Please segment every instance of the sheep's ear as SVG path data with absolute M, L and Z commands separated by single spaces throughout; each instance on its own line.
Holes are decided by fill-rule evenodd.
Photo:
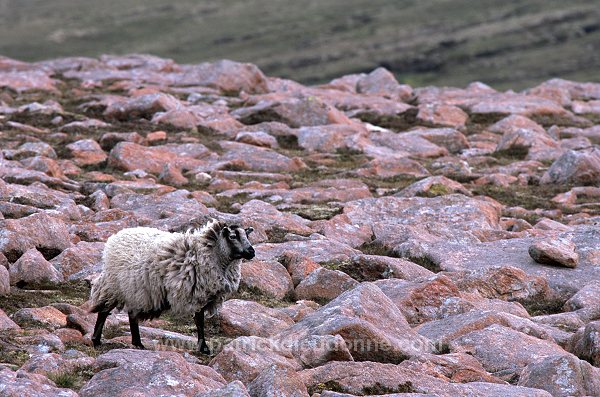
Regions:
M 245 229 L 246 235 L 248 235 L 255 230 L 254 229 L 253 227 L 249 227 Z

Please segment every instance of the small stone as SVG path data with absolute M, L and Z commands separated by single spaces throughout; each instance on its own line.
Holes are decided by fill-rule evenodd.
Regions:
M 575 251 L 575 245 L 573 242 L 563 239 L 557 238 L 552 240 L 548 239 L 534 242 L 529 248 L 529 255 L 537 262 L 543 264 L 573 268 L 577 266 L 579 260 L 579 256 Z

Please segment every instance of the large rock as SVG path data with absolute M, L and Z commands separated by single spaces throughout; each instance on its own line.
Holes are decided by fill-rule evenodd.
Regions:
M 266 93 L 268 90 L 268 83 L 266 78 L 257 66 L 249 63 L 240 63 L 228 60 L 221 60 L 216 62 L 185 66 L 183 74 L 174 74 L 173 79 L 175 84 L 184 86 L 197 85 L 205 86 L 218 89 L 225 94 L 232 95 L 238 94 L 243 91 L 247 93 Z
M 575 245 L 575 251 L 579 256 L 579 263 L 575 269 L 552 266 L 540 265 L 531 258 L 528 251 L 532 243 L 541 238 L 516 238 L 486 242 L 475 242 L 468 244 L 457 242 L 441 242 L 427 246 L 427 256 L 436 263 L 442 270 L 455 271 L 471 269 L 477 271 L 500 266 L 510 266 L 522 269 L 528 276 L 539 276 L 546 279 L 551 289 L 558 293 L 560 299 L 566 300 L 588 283 L 600 280 L 600 274 L 596 271 L 600 261 L 600 252 L 598 248 L 600 241 L 600 232 L 597 227 L 581 225 L 576 227 L 569 231 L 561 232 L 555 237 L 572 241 Z
M 546 390 L 556 397 L 579 396 L 591 396 L 600 395 L 600 369 L 592 366 L 588 362 L 577 359 L 575 356 L 568 354 L 549 356 L 528 365 L 524 368 L 518 381 L 518 385 L 538 389 Z
M 493 324 L 498 324 L 524 333 L 541 339 L 552 340 L 543 327 L 528 319 L 522 318 L 508 313 L 485 310 L 483 311 L 475 310 L 462 314 L 453 315 L 447 318 L 427 322 L 419 326 L 417 330 L 419 334 L 424 336 L 431 340 L 439 350 L 443 350 L 451 341 L 471 332 L 483 329 Z
M 434 176 L 425 178 L 408 186 L 395 195 L 399 197 L 413 197 L 417 196 L 426 197 L 432 197 L 455 193 L 459 193 L 468 196 L 472 196 L 471 192 L 460 183 L 443 176 Z
M 76 350 L 70 350 L 60 354 L 52 353 L 48 353 L 33 355 L 29 360 L 25 362 L 21 368 L 21 370 L 47 376 L 58 373 L 72 373 L 83 368 L 90 367 L 95 363 L 95 359 L 84 354 Z
M 297 299 L 302 299 L 319 301 L 323 300 L 328 301 L 335 298 L 343 292 L 356 286 L 359 283 L 343 272 L 338 270 L 332 270 L 321 267 L 315 270 L 309 274 L 299 283 L 295 289 L 295 295 Z
M 331 262 L 347 261 L 356 255 L 360 254 L 361 252 L 341 242 L 334 240 L 327 239 L 315 235 L 314 239 L 291 241 L 276 244 L 272 243 L 259 244 L 255 247 L 258 260 L 271 260 L 280 257 L 284 255 L 292 257 L 301 257 L 306 258 L 318 263 Z
M 107 159 L 107 155 L 96 141 L 91 139 L 84 139 L 72 143 L 66 146 L 67 151 L 68 150 L 76 165 L 81 166 L 95 165 L 103 163 Z
M 251 200 L 242 205 L 239 213 L 244 225 L 251 225 L 257 230 L 263 231 L 269 236 L 277 235 L 283 231 L 303 235 L 311 234 L 312 230 L 308 225 L 308 221 L 297 215 L 280 211 L 274 205 L 258 200 Z
M 296 371 L 302 369 L 302 365 L 294 357 L 290 348 L 285 346 L 270 339 L 253 336 L 246 336 L 237 338 L 225 346 L 221 352 L 211 361 L 210 366 L 214 369 L 228 381 L 238 380 L 247 384 L 256 378 L 264 369 L 268 368 L 272 365 L 277 365 L 292 369 Z
M 158 175 L 162 172 L 164 164 L 168 163 L 183 169 L 191 169 L 204 163 L 198 160 L 209 156 L 211 152 L 204 146 L 199 144 L 166 145 L 151 147 L 145 147 L 132 142 L 119 142 L 111 151 L 109 155 L 108 162 L 109 166 L 125 171 L 131 171 L 139 169 Z
M 19 93 L 30 91 L 41 91 L 58 92 L 56 86 L 56 81 L 49 77 L 49 76 L 46 72 L 39 70 L 30 70 L 26 71 L 0 71 L 0 87 L 9 88 Z
M 417 136 L 425 139 L 439 146 L 445 147 L 450 153 L 458 153 L 470 147 L 470 145 L 464 134 L 452 128 L 442 128 L 432 129 L 418 128 L 402 134 L 404 136 Z
M 50 262 L 65 278 L 74 279 L 79 279 L 84 278 L 88 275 L 90 271 L 97 270 L 101 267 L 102 253 L 105 244 L 101 242 L 88 242 L 82 241 L 72 247 L 68 248 Z
M 314 126 L 304 126 L 298 129 L 296 136 L 300 147 L 310 152 L 333 153 L 339 150 L 348 149 L 356 149 L 357 143 L 365 140 L 368 134 L 366 130 L 356 125 L 333 124 L 328 125 Z
M 298 128 L 304 126 L 314 126 L 330 124 L 351 124 L 350 120 L 343 113 L 319 99 L 315 97 L 306 97 L 276 96 L 272 98 L 260 100 L 252 106 L 237 109 L 231 113 L 245 124 L 256 124 L 261 122 L 274 121 L 280 122 L 294 128 Z
M 96 366 L 101 370 L 80 390 L 80 396 L 84 397 L 112 395 L 117 396 L 137 395 L 152 396 L 176 395 L 193 397 L 197 392 L 205 392 L 222 387 L 226 382 L 222 377 L 209 367 L 187 362 L 179 353 L 171 352 L 146 351 L 122 349 L 116 349 L 97 357 Z
M 104 113 L 105 117 L 120 120 L 134 120 L 140 118 L 150 119 L 156 112 L 166 111 L 180 108 L 184 106 L 179 100 L 171 95 L 162 93 L 154 93 L 139 96 L 120 101 L 114 102 L 108 106 Z
M 279 335 L 277 339 L 281 341 L 300 341 L 307 337 L 315 335 L 339 335 L 344 338 L 354 359 L 360 361 L 399 362 L 411 356 L 433 351 L 432 347 L 428 341 L 414 332 L 400 311 L 384 293 L 372 283 L 362 283 L 353 289 L 344 293 L 315 312 L 305 317 L 293 326 Z
M 349 397 L 357 395 L 370 395 L 374 393 L 397 396 L 479 397 L 550 397 L 550 394 L 542 390 L 496 383 L 474 382 L 463 384 L 452 383 L 443 380 L 436 374 L 423 374 L 421 368 L 415 370 L 409 362 L 396 365 L 371 362 L 343 363 L 339 362 L 332 362 L 317 368 L 304 370 L 298 374 L 310 391 L 326 390 L 321 393 L 321 397 Z M 338 392 L 325 391 L 330 388 Z
M 398 308 L 403 314 L 406 319 L 411 325 L 415 325 L 441 317 L 441 308 L 444 302 L 450 298 L 459 296 L 459 291 L 453 281 L 447 277 L 442 275 L 437 275 L 424 280 L 409 281 L 397 279 L 381 280 L 375 283 L 383 292 Z
M 449 342 L 449 348 L 451 352 L 461 352 L 473 355 L 483 366 L 490 373 L 507 380 L 513 380 L 518 379 L 524 367 L 542 358 L 566 352 L 553 342 L 536 338 L 498 324 L 493 324 L 481 330 L 473 331 Z
M 31 248 L 24 253 L 16 262 L 11 265 L 9 271 L 11 284 L 19 286 L 31 285 L 56 284 L 64 281 L 64 277 L 50 262 L 49 263 L 37 249 Z
M 20 219 L 9 219 L 0 221 L 0 251 L 12 262 L 16 261 L 21 255 L 31 248 L 35 248 L 43 254 L 46 259 L 50 259 L 72 245 L 71 238 L 65 222 L 55 217 L 42 213 L 37 213 Z
M 279 333 L 294 324 L 294 321 L 287 315 L 277 310 L 266 307 L 256 302 L 232 299 L 225 302 L 219 313 L 220 326 L 223 333 L 228 336 L 252 336 L 268 337 Z
M 368 74 L 363 76 L 356 81 L 356 91 L 359 93 L 383 96 L 392 99 L 402 101 L 410 99 L 412 96 L 412 90 L 409 85 L 399 84 L 394 75 L 390 71 L 383 67 L 378 67 Z
M 600 366 L 600 321 L 592 321 L 583 328 L 579 329 L 572 337 L 567 344 L 566 349 L 580 358 L 588 361 L 596 366 Z
M 500 209 L 498 205 L 488 201 L 470 198 L 459 194 L 453 194 L 440 197 L 430 198 L 406 198 L 392 197 L 370 198 L 350 202 L 345 205 L 344 212 L 353 224 L 393 224 L 417 226 L 435 225 L 435 229 L 441 226 L 448 226 L 455 230 L 495 230 L 499 228 Z
M 177 190 L 164 194 L 148 194 L 126 193 L 115 195 L 111 200 L 111 208 L 126 211 L 131 211 L 137 219 L 142 219 L 149 223 L 148 226 L 156 227 L 162 229 L 175 230 L 183 228 L 199 216 L 208 214 L 208 208 L 196 200 L 190 192 L 186 190 Z
M 63 327 L 67 324 L 66 318 L 67 316 L 57 309 L 51 306 L 44 306 L 46 307 L 32 308 L 24 308 L 17 311 L 13 316 L 15 322 L 22 326 L 31 325 L 46 327 L 51 329 L 55 329 Z
M 0 331 L 18 330 L 20 329 L 19 325 L 17 325 L 1 308 L 0 311 Z
M 282 299 L 291 294 L 293 289 L 293 284 L 290 276 L 283 265 L 276 261 L 262 261 L 252 260 L 241 264 L 241 284 L 258 290 L 265 295 L 273 297 L 277 299 Z
M 441 104 L 431 104 L 427 103 L 425 104 L 420 104 L 418 108 L 417 120 L 420 124 L 435 127 L 448 127 L 459 128 L 464 126 L 468 120 L 468 114 L 458 107 L 456 106 Z
M 547 280 L 543 277 L 533 276 L 520 269 L 510 266 L 495 266 L 463 272 L 455 272 L 446 274 L 455 281 L 460 291 L 472 292 L 476 292 L 489 299 L 500 299 L 508 301 L 514 301 L 526 304 L 531 304 L 537 302 L 543 302 L 552 298 L 552 292 L 548 286 Z
M 600 149 L 596 148 L 577 151 L 569 150 L 553 162 L 550 168 L 544 174 L 540 181 L 543 184 L 568 184 L 591 185 L 596 185 L 600 184 Z
M 253 171 L 282 173 L 297 172 L 307 167 L 300 158 L 290 158 L 273 150 L 237 142 L 232 142 L 224 141 L 220 143 L 221 148 L 227 152 L 219 159 L 222 161 L 235 161 L 240 162 L 241 168 Z
M 248 386 L 248 392 L 253 397 L 274 397 L 278 396 L 301 397 L 308 397 L 309 395 L 305 386 L 295 371 L 285 367 L 279 367 L 274 365 L 261 372 L 259 376 L 254 379 Z
M 65 397 L 78 397 L 77 393 L 69 389 L 56 387 L 56 384 L 44 376 L 32 374 L 22 371 L 14 372 L 4 368 L 0 370 L 0 390 L 5 397 L 54 397 L 58 396 Z

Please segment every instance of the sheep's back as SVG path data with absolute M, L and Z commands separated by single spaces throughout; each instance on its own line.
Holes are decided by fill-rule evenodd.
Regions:
M 172 240 L 176 235 L 153 228 L 138 227 L 122 230 L 108 239 L 103 252 L 103 274 L 96 288 L 98 292 L 97 300 L 105 300 L 117 303 L 118 307 L 126 306 L 131 309 L 143 311 L 150 310 L 156 306 L 155 300 L 160 297 L 152 289 L 160 285 L 156 282 L 152 282 L 149 278 L 155 276 L 148 273 L 147 265 L 151 263 L 162 245 Z

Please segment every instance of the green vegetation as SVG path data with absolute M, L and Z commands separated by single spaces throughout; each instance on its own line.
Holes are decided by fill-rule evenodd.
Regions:
M 51 373 L 47 376 L 51 380 L 59 387 L 72 389 L 74 390 L 78 390 L 95 374 L 91 367 L 80 367 L 71 371 L 65 372 L 67 371 Z
M 64 56 L 97 56 L 103 53 L 119 54 L 132 52 L 153 53 L 185 64 L 225 58 L 256 63 L 268 74 L 291 78 L 307 83 L 323 82 L 348 73 L 369 71 L 378 66 L 384 66 L 394 71 L 400 80 L 415 86 L 430 85 L 464 85 L 473 80 L 480 80 L 499 88 L 523 89 L 555 76 L 578 80 L 597 80 L 600 60 L 597 56 L 600 40 L 600 8 L 595 0 L 539 0 L 479 1 L 345 0 L 329 1 L 209 0 L 200 2 L 183 0 L 167 3 L 157 0 L 141 0 L 90 2 L 63 0 L 48 2 L 33 0 L 0 3 L 0 54 L 29 61 Z

